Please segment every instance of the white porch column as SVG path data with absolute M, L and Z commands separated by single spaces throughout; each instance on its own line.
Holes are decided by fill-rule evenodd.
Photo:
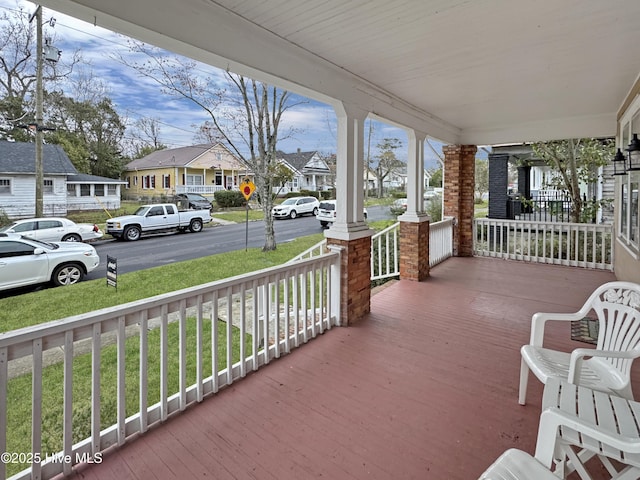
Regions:
M 411 129 L 408 132 L 407 186 L 407 211 L 398 219 L 401 221 L 418 221 L 418 217 L 424 216 L 424 147 L 427 134 Z
M 364 189 L 364 165 L 363 146 L 364 142 L 363 127 L 368 112 L 345 104 L 335 105 L 338 122 L 338 133 L 336 183 L 337 216 L 333 226 L 325 232 L 329 246 L 340 249 L 341 255 L 340 264 L 340 324 L 346 326 L 358 321 L 370 311 L 370 277 L 371 237 L 373 232 L 364 221 Z
M 337 138 L 336 192 L 337 206 L 337 215 L 336 220 L 330 229 L 326 232 L 326 236 L 346 240 L 350 240 L 372 235 L 364 220 L 364 156 L 363 152 L 364 142 L 364 122 L 369 112 L 342 103 L 336 110 L 338 129 Z

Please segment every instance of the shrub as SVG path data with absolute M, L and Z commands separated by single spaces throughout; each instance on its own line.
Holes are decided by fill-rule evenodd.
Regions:
M 214 197 L 217 204 L 220 208 L 225 208 L 240 207 L 245 205 L 246 201 L 243 194 L 238 190 L 221 190 L 214 193 Z
M 298 192 L 290 192 L 285 195 L 285 198 L 287 198 L 305 196 L 312 196 L 319 199 L 321 197 L 320 196 L 319 192 L 315 191 L 305 190 L 301 190 Z

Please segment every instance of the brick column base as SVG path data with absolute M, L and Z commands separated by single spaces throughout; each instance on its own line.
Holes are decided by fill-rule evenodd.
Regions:
M 370 258 L 371 252 L 371 236 L 352 240 L 343 240 L 327 237 L 327 244 L 342 247 L 341 258 L 341 287 L 340 302 L 341 324 L 345 326 L 353 324 L 370 312 L 371 282 Z
M 425 280 L 429 275 L 429 234 L 430 226 L 429 221 L 425 221 L 417 223 L 401 221 L 400 226 L 399 248 L 400 252 L 400 279 L 419 281 Z

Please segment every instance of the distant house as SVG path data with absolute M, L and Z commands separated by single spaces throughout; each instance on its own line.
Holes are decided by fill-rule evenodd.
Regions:
M 116 209 L 120 207 L 120 190 L 122 181 L 93 175 L 79 174 L 62 148 L 57 145 L 43 144 L 43 213 L 48 216 L 65 216 L 68 211 L 81 210 Z M 36 188 L 35 143 L 0 141 L 0 209 L 11 218 L 19 218 L 35 216 L 35 192 Z
M 180 193 L 196 193 L 211 197 L 216 191 L 237 189 L 245 176 L 253 176 L 245 164 L 224 145 L 218 144 L 204 144 L 157 151 L 128 163 L 121 177 L 126 181 L 125 194 L 126 198 L 150 198 L 174 195 Z
M 321 191 L 331 190 L 335 188 L 334 181 L 334 175 L 326 161 L 320 155 L 317 151 L 302 152 L 299 148 L 297 152 L 288 154 L 280 151 L 277 152 L 278 160 L 293 173 L 293 177 L 292 181 L 286 183 L 282 189 L 278 189 L 280 194 L 286 194 L 290 192 L 298 192 L 302 190 Z

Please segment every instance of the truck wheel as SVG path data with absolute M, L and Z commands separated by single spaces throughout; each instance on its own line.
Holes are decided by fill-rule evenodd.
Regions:
M 321 227 L 327 227 L 328 223 L 327 221 L 320 221 Z
M 201 232 L 203 228 L 203 224 L 201 220 L 199 219 L 193 219 L 190 223 L 190 224 L 189 228 L 191 232 L 196 233 Z
M 72 264 L 63 264 L 57 267 L 54 271 L 52 277 L 52 281 L 55 286 L 60 286 L 71 285 L 77 283 L 83 279 L 84 273 L 81 267 L 76 264 L 70 263 Z
M 295 219 L 297 216 L 297 212 L 295 210 L 291 210 L 289 215 L 290 219 Z
M 138 241 L 141 235 L 141 231 L 139 227 L 135 226 L 130 226 L 125 229 L 124 234 L 124 238 L 128 241 Z

